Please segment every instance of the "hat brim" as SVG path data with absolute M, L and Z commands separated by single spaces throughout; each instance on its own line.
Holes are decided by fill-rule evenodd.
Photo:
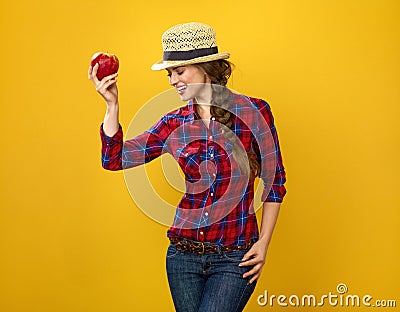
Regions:
M 217 60 L 222 59 L 226 59 L 230 57 L 230 53 L 226 52 L 223 52 L 215 54 L 200 57 L 188 60 L 172 61 L 166 61 L 162 60 L 152 65 L 151 68 L 153 70 L 162 70 L 168 68 L 186 65 L 201 63 Z

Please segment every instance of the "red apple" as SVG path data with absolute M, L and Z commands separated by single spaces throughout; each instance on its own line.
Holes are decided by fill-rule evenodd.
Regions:
M 107 76 L 112 74 L 117 73 L 117 72 L 119 68 L 119 61 L 116 55 L 103 52 L 99 52 L 94 54 L 91 61 L 91 65 L 92 67 L 96 65 L 97 62 L 99 65 L 97 73 L 97 78 L 100 80 Z

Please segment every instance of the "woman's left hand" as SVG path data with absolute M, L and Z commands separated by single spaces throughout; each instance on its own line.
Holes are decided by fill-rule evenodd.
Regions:
M 254 266 L 250 271 L 246 272 L 243 276 L 243 278 L 248 278 L 246 277 L 252 276 L 252 277 L 249 283 L 251 284 L 259 278 L 261 274 L 263 266 L 265 263 L 267 250 L 268 246 L 262 241 L 257 241 L 244 256 L 239 266 Z

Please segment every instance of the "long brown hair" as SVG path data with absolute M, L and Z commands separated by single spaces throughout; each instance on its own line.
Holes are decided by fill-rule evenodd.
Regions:
M 232 72 L 232 66 L 233 64 L 228 61 L 223 59 L 224 60 L 218 60 L 196 64 L 204 70 L 211 81 L 212 93 L 212 99 L 210 111 L 212 116 L 219 122 L 228 128 L 231 129 L 234 116 L 229 110 L 231 105 L 229 100 L 230 96 L 229 90 L 225 87 Z M 231 131 L 224 131 L 223 133 L 224 137 L 232 143 L 232 153 L 242 172 L 249 172 L 251 180 L 260 175 L 260 165 L 254 152 L 244 152 L 235 134 Z

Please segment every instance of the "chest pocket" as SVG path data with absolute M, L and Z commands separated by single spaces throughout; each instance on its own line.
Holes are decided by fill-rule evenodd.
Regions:
M 224 145 L 219 145 L 216 149 L 214 154 L 218 163 L 219 164 L 230 167 L 232 165 L 231 162 L 231 161 L 233 157 L 232 153 L 233 151 L 233 146 L 231 142 L 227 141 L 226 141 L 222 144 Z
M 233 143 L 229 141 L 225 141 L 224 144 L 224 153 L 226 158 L 230 157 L 232 154 L 233 147 Z
M 193 146 L 187 146 L 185 147 L 177 148 L 176 151 L 176 155 L 178 159 L 183 158 L 187 158 L 197 154 L 199 150 L 199 147 Z
M 222 173 L 227 176 L 231 176 L 233 173 L 236 177 L 236 175 L 240 175 L 240 172 L 239 165 L 234 157 L 233 152 L 233 147 L 234 149 L 233 143 L 229 141 L 225 141 L 223 146 L 221 146 L 221 151 L 217 154 L 219 155 L 218 160 L 218 170 Z M 240 144 L 240 142 L 236 142 L 236 144 Z
M 196 146 L 184 146 L 186 147 L 176 149 L 176 158 L 181 168 L 185 175 L 186 179 L 193 182 L 198 179 L 200 179 L 201 175 L 199 170 L 200 168 L 201 158 L 200 151 L 201 153 L 200 147 Z

